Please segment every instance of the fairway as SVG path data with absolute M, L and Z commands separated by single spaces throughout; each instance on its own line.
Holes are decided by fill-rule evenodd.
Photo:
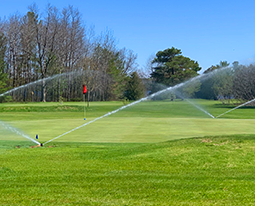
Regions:
M 255 1 L 101 1 L 19 1 L 1 1 L 2 19 L 0 15 L 0 206 L 250 206 L 255 205 L 255 60 L 253 45 L 255 30 L 253 23 Z
M 121 143 L 151 143 L 167 141 L 175 139 L 206 136 L 211 135 L 252 134 L 255 134 L 255 119 L 253 119 L 255 113 L 253 109 L 240 108 L 218 119 L 214 119 L 198 109 L 188 102 L 184 101 L 145 101 L 125 109 L 80 128 L 62 137 L 55 140 L 62 142 L 98 142 Z M 38 133 L 40 142 L 45 142 L 84 124 L 85 123 L 123 106 L 122 102 L 91 102 L 89 108 L 87 108 L 87 120 L 83 120 L 83 103 L 65 103 L 61 105 L 57 103 L 0 104 L 0 119 L 27 134 L 34 139 Z M 212 114 L 216 116 L 230 109 L 217 101 L 193 100 L 196 103 Z M 21 140 L 23 139 L 5 130 L 1 134 L 0 139 L 5 140 Z
M 255 188 L 254 175 L 254 151 L 255 145 L 254 136 L 236 135 L 235 136 L 195 138 L 151 144 L 133 143 L 118 144 L 110 143 L 91 143 L 55 142 L 49 147 L 29 148 L 25 142 L 0 141 L 0 202 L 4 205 L 114 205 L 191 205 L 252 205 L 255 201 L 253 192 Z M 20 146 L 15 148 L 12 144 Z
M 91 102 L 87 112 L 87 120 L 83 120 L 83 104 L 73 102 L 61 104 L 57 103 L 26 103 L 22 104 L 10 103 L 0 104 L 0 148 L 0 202 L 4 205 L 137 205 L 249 205 L 254 202 L 254 157 L 255 111 L 252 107 L 240 108 L 217 119 L 212 118 L 186 101 L 145 101 L 98 120 L 84 127 L 80 126 L 101 116 L 122 107 L 123 102 Z M 216 116 L 232 108 L 217 101 L 191 100 L 212 115 Z M 75 128 L 81 127 L 39 148 L 35 143 L 5 128 L 4 124 L 11 125 L 15 130 L 20 131 L 34 139 L 38 133 L 40 142 L 45 142 Z

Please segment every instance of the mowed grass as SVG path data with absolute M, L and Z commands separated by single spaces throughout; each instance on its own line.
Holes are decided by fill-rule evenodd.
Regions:
M 56 141 L 91 142 L 113 142 L 117 143 L 132 142 L 148 143 L 165 141 L 182 138 L 199 137 L 210 135 L 250 134 L 255 134 L 255 118 L 255 110 L 252 108 L 240 108 L 217 119 L 212 118 L 189 103 L 185 101 L 146 101 L 124 109 L 118 112 L 72 132 L 56 140 Z M 83 107 L 84 103 L 75 103 L 71 102 L 62 104 L 56 103 L 0 104 L 0 119 L 21 130 L 34 139 L 37 133 L 39 136 L 39 141 L 43 142 L 47 141 L 84 124 L 94 119 L 123 106 L 122 102 L 91 102 L 90 106 L 87 110 L 86 121 L 83 120 Z M 212 114 L 216 116 L 230 109 L 230 106 L 223 105 L 219 102 L 215 101 L 197 100 L 192 101 Z M 20 138 L 4 129 L 0 135 L 0 139 L 15 139 Z
M 168 205 L 253 205 L 255 200 L 253 192 L 255 188 L 254 168 L 255 162 L 255 132 L 253 116 L 255 112 L 254 108 L 239 109 L 219 119 L 213 119 L 185 101 L 170 102 L 166 101 L 148 101 L 128 108 L 90 124 L 41 147 L 34 147 L 35 144 L 3 128 L 0 129 L 0 205 Z M 83 121 L 83 103 L 65 103 L 61 105 L 57 103 L 0 104 L 0 119 L 28 134 L 32 137 L 39 133 L 39 141 L 45 141 L 116 109 L 124 105 L 119 102 L 93 102 L 87 112 L 87 120 Z M 221 106 L 219 102 L 199 100 L 194 101 L 215 116 L 231 108 L 228 106 Z
M 207 137 L 201 138 L 185 139 L 153 144 L 131 143 L 122 144 L 104 143 L 76 143 L 72 142 L 66 143 L 56 142 L 50 147 L 31 148 L 22 142 L 0 141 L 0 205 L 124 205 L 253 205 L 255 200 L 254 194 L 255 186 L 254 168 L 255 162 L 255 141 L 254 136 L 238 136 Z

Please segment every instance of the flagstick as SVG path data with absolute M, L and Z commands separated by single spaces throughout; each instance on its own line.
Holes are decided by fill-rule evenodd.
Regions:
M 85 95 L 87 91 L 85 84 L 83 84 L 83 88 L 84 100 L 84 120 L 86 120 L 86 108 Z
M 84 120 L 86 120 L 86 106 L 85 97 L 85 93 L 84 95 Z

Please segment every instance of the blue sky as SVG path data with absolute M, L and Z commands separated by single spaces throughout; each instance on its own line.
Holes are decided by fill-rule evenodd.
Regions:
M 24 15 L 27 11 L 27 7 L 35 2 L 42 13 L 48 3 L 60 9 L 69 5 L 72 5 L 79 10 L 82 15 L 84 23 L 88 26 L 94 25 L 97 34 L 107 29 L 111 31 L 118 41 L 118 48 L 125 47 L 134 51 L 138 56 L 138 64 L 142 67 L 146 65 L 146 62 L 151 55 L 155 55 L 157 51 L 172 47 L 173 46 L 182 50 L 183 55 L 197 61 L 204 70 L 213 65 L 218 64 L 221 60 L 230 62 L 237 61 L 243 64 L 255 63 L 255 0 L 213 0 L 209 1 L 195 0 L 135 0 L 124 1 L 118 0 L 109 0 L 105 1 L 101 0 L 53 0 L 49 1 L 27 0 L 0 0 L 0 17 L 8 16 L 17 12 Z

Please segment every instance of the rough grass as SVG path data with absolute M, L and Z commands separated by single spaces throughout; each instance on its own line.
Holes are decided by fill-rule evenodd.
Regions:
M 154 144 L 128 144 L 76 143 L 72 142 L 64 143 L 55 142 L 51 147 L 31 148 L 18 142 L 1 142 L 0 153 L 0 201 L 2 205 L 135 205 L 252 205 L 255 200 L 253 192 L 255 188 L 254 173 L 255 158 L 254 154 L 255 146 L 254 136 L 238 136 L 209 137 L 178 140 Z
M 20 141 L 14 141 L 17 137 L 6 130 L 0 128 L 0 173 L 0 205 L 167 205 L 253 205 L 255 200 L 253 192 L 255 188 L 254 168 L 255 162 L 255 136 L 253 115 L 255 110 L 251 108 L 239 109 L 219 119 L 212 119 L 184 101 L 172 102 L 151 102 L 142 103 L 105 118 L 61 138 L 43 147 L 34 147 L 33 142 L 20 138 Z M 45 141 L 84 123 L 82 103 L 71 103 L 62 105 L 55 103 L 30 103 L 28 104 L 0 104 L 0 119 L 14 126 L 31 135 L 39 134 L 39 141 Z M 118 102 L 109 102 L 99 103 L 93 102 L 87 113 L 87 118 L 91 120 L 108 112 L 118 108 L 123 105 Z M 213 101 L 194 100 L 215 116 L 230 108 Z M 179 139 L 200 136 L 199 138 Z M 222 136 L 222 134 L 233 134 L 230 136 Z M 134 142 L 125 144 L 121 142 Z

